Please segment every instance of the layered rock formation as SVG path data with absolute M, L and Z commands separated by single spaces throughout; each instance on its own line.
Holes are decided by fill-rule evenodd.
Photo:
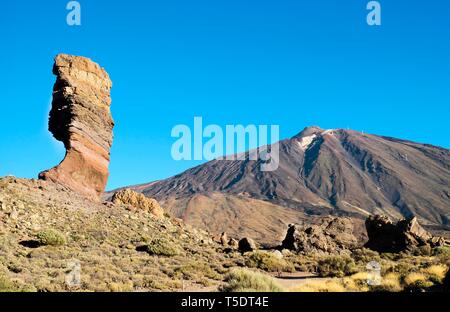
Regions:
M 346 253 L 353 248 L 357 247 L 358 242 L 357 238 L 353 235 L 353 226 L 351 218 L 328 217 L 321 220 L 321 224 L 306 226 L 290 224 L 290 225 L 281 247 L 284 249 L 288 249 L 296 252 L 308 254 L 312 253 L 319 254 L 342 254 Z
M 114 124 L 110 110 L 111 99 L 110 94 L 112 83 L 106 71 L 97 64 L 86 58 L 61 54 L 56 57 L 53 72 L 57 77 L 53 92 L 53 99 L 49 122 L 49 130 L 57 140 L 63 142 L 66 149 L 66 155 L 63 161 L 57 166 L 47 171 L 40 173 L 39 178 L 52 181 L 63 185 L 76 192 L 92 199 L 99 199 L 105 189 L 109 173 L 108 169 L 110 158 L 110 150 L 113 138 L 112 132 Z
M 433 236 L 420 225 L 416 217 L 401 220 L 396 223 L 392 222 L 387 216 L 381 215 L 370 216 L 366 221 L 366 227 L 369 240 L 364 247 L 380 252 L 392 252 L 411 251 L 418 247 L 425 246 L 435 247 L 444 245 L 446 241 L 442 238 Z
M 161 207 L 157 201 L 151 198 L 148 198 L 141 194 L 133 191 L 129 189 L 124 189 L 115 193 L 111 201 L 116 204 L 123 205 L 139 210 L 145 211 L 149 212 L 158 218 L 162 218 L 164 215 L 164 211 Z

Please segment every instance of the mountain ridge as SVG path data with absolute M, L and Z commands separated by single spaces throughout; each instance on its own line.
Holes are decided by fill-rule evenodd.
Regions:
M 297 217 L 286 219 L 283 225 L 277 226 L 278 231 L 284 231 L 286 224 L 294 219 L 306 220 L 318 215 L 345 215 L 359 219 L 363 219 L 370 215 L 382 213 L 392 218 L 417 216 L 424 225 L 444 229 L 448 229 L 450 214 L 450 150 L 428 144 L 423 144 L 391 137 L 368 134 L 346 129 L 333 129 L 325 130 L 315 126 L 304 128 L 297 136 L 279 141 L 280 159 L 280 166 L 275 172 L 264 172 L 260 170 L 260 162 L 247 159 L 230 161 L 214 160 L 190 169 L 171 178 L 131 187 L 133 189 L 158 200 L 175 216 L 193 220 L 193 225 L 202 227 L 212 231 L 227 231 L 225 226 L 216 225 L 211 227 L 206 220 L 215 221 L 212 211 L 216 213 L 220 207 L 243 212 L 241 208 L 253 201 L 254 207 L 262 207 L 261 201 L 269 203 L 282 215 L 283 208 L 292 209 Z M 270 241 L 270 237 L 276 229 L 272 227 L 267 234 L 264 228 L 258 228 L 257 224 L 267 224 L 274 215 L 253 213 L 254 225 L 244 220 L 235 219 L 238 224 L 246 223 L 245 227 L 231 231 L 236 234 L 248 231 L 252 232 L 259 239 Z M 202 195 L 208 206 L 203 209 L 188 209 L 194 200 L 200 207 L 198 195 Z M 222 193 L 223 197 L 214 196 Z M 200 224 L 198 218 L 203 220 Z

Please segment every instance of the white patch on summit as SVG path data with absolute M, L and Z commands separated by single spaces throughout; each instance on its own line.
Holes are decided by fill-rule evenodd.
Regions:
M 302 150 L 306 150 L 311 144 L 313 141 L 317 136 L 314 134 L 309 136 L 308 136 L 301 138 L 301 139 L 298 143 L 299 145 Z

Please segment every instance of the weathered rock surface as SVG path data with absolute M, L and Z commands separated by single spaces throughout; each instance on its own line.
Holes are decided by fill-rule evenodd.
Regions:
M 239 247 L 239 243 L 236 239 L 232 238 L 231 238 L 228 243 L 228 246 L 233 249 L 238 249 Z
M 64 159 L 58 166 L 39 174 L 40 179 L 52 181 L 63 185 L 76 192 L 92 199 L 98 199 L 105 190 L 109 173 L 108 169 L 110 158 L 110 150 L 113 138 L 112 132 L 114 125 L 110 110 L 111 99 L 110 94 L 112 83 L 106 71 L 97 64 L 86 58 L 61 54 L 56 57 L 53 72 L 57 77 L 53 92 L 53 99 L 49 122 L 49 130 L 57 140 L 63 142 L 66 149 L 66 155 Z
M 288 230 L 285 238 L 282 243 L 281 249 L 288 249 L 297 252 L 307 254 L 311 253 L 320 254 L 341 254 L 346 253 L 351 249 L 357 247 L 358 240 L 353 233 L 353 225 L 351 219 L 347 218 L 333 217 L 325 217 L 318 225 L 307 225 L 309 226 L 291 224 Z
M 393 252 L 410 251 L 418 247 L 427 245 L 431 247 L 441 246 L 445 244 L 444 238 L 438 237 L 434 237 L 419 224 L 416 217 L 401 220 L 396 223 L 392 222 L 387 216 L 381 215 L 370 216 L 366 221 L 366 227 L 369 240 L 364 247 L 380 252 Z
M 246 252 L 250 252 L 256 250 L 257 250 L 257 248 L 256 244 L 253 239 L 246 237 L 244 238 L 243 238 L 239 241 L 238 246 L 239 251 L 243 253 Z
M 158 218 L 162 218 L 164 215 L 164 211 L 159 204 L 155 199 L 145 197 L 144 195 L 136 192 L 129 189 L 124 189 L 119 191 L 114 194 L 112 199 L 113 203 L 130 207 L 135 209 L 149 212 Z
M 228 246 L 228 236 L 226 232 L 223 232 L 220 237 L 220 243 L 224 246 Z

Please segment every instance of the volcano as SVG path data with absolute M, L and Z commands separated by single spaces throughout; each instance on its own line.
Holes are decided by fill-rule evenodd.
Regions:
M 167 179 L 131 187 L 149 197 L 155 198 L 172 214 L 195 226 L 214 232 L 226 232 L 239 237 L 247 235 L 266 243 L 280 241 L 289 223 L 313 222 L 317 218 L 324 215 L 348 216 L 361 221 L 371 215 L 384 214 L 394 219 L 416 216 L 424 226 L 436 231 L 449 229 L 450 205 L 450 150 L 444 148 L 388 137 L 368 134 L 346 129 L 325 130 L 314 126 L 306 128 L 294 137 L 279 142 L 279 168 L 271 172 L 261 171 L 260 161 L 247 159 L 231 161 L 214 160 Z

